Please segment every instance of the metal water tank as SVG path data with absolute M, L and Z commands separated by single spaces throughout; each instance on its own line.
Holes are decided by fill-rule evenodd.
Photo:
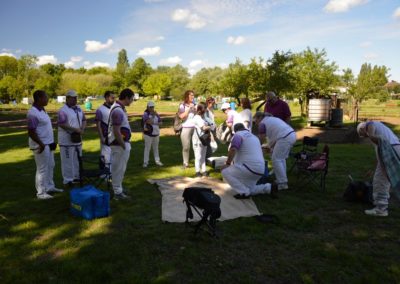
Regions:
M 343 109 L 337 108 L 331 110 L 331 115 L 330 126 L 333 127 L 341 127 L 343 124 Z
M 308 121 L 313 122 L 318 122 L 323 121 L 328 122 L 330 119 L 330 112 L 331 100 L 329 99 L 310 99 L 309 102 Z

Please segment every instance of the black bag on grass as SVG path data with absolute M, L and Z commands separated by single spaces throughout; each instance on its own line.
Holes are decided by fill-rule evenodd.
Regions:
M 343 197 L 346 201 L 355 202 L 359 202 L 364 203 L 373 204 L 373 188 L 371 183 L 370 182 L 358 181 L 351 181 L 348 185 L 343 195 Z

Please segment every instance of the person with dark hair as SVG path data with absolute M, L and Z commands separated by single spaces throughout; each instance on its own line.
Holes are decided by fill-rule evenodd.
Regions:
M 277 194 L 277 187 L 268 183 L 257 185 L 257 181 L 264 175 L 265 169 L 265 163 L 260 142 L 258 138 L 247 130 L 241 122 L 234 125 L 235 134 L 232 139 L 227 158 L 226 165 L 222 168 L 221 173 L 224 179 L 237 194 L 233 196 L 238 199 L 244 199 L 248 198 L 252 195 L 261 194 Z
M 286 160 L 288 157 L 291 149 L 296 141 L 296 134 L 293 128 L 281 119 L 274 117 L 269 113 L 257 112 L 254 117 L 254 121 L 258 127 L 258 135 L 262 144 L 267 137 L 268 146 L 266 149 L 271 152 L 272 165 L 275 173 L 276 181 L 279 190 L 288 189 L 288 180 L 287 175 Z
M 399 137 L 395 135 L 391 129 L 379 121 L 372 121 L 360 122 L 357 127 L 357 132 L 360 137 L 367 137 L 372 143 L 375 149 L 377 164 L 374 172 L 372 184 L 373 188 L 373 202 L 375 207 L 364 211 L 367 215 L 384 217 L 388 216 L 388 209 L 390 194 L 390 187 L 397 191 L 400 183 L 400 141 Z
M 131 131 L 126 110 L 126 107 L 132 103 L 134 94 L 132 90 L 128 88 L 122 90 L 117 101 L 111 106 L 109 116 L 110 114 L 110 120 L 108 134 L 108 140 L 111 146 L 111 165 L 112 183 L 114 194 L 114 198 L 117 200 L 130 198 L 123 190 L 122 184 L 130 154 L 131 146 L 130 141 L 131 135 Z
M 180 136 L 182 147 L 183 165 L 183 169 L 189 167 L 190 152 L 190 148 L 191 140 L 193 136 L 194 129 L 194 125 L 192 120 L 196 112 L 196 106 L 194 102 L 194 92 L 188 89 L 184 94 L 184 100 L 179 106 L 178 113 L 179 117 L 183 120 L 182 126 L 182 130 Z
M 56 188 L 53 179 L 53 173 L 55 164 L 54 159 L 54 153 L 55 147 L 53 130 L 51 120 L 44 107 L 48 104 L 48 95 L 42 90 L 36 90 L 33 95 L 34 101 L 32 108 L 28 111 L 27 118 L 29 141 L 29 147 L 32 151 L 34 155 L 36 166 L 35 185 L 37 192 L 37 199 L 49 199 L 54 197 L 48 193 L 61 192 L 64 190 Z
M 207 145 L 203 145 L 200 138 L 204 133 L 211 131 L 214 126 L 209 122 L 205 119 L 206 103 L 200 102 L 197 106 L 197 110 L 196 114 L 193 118 L 194 131 L 192 138 L 193 149 L 195 158 L 195 165 L 196 177 L 208 176 L 206 169 L 206 159 Z
M 150 151 L 152 148 L 156 166 L 163 166 L 160 160 L 159 151 L 159 140 L 160 130 L 159 126 L 162 122 L 160 117 L 155 110 L 155 105 L 153 101 L 149 101 L 147 104 L 147 107 L 142 117 L 143 125 L 143 136 L 145 145 L 144 150 L 144 157 L 143 168 L 147 168 L 149 161 L 149 157 Z
M 78 153 L 82 154 L 82 138 L 86 125 L 86 120 L 85 115 L 81 108 L 77 104 L 77 99 L 78 95 L 76 91 L 70 89 L 66 94 L 66 104 L 58 111 L 58 141 L 60 146 L 61 166 L 64 186 L 72 187 L 74 182 L 78 182 L 80 177 L 79 174 L 79 168 Z
M 111 166 L 111 148 L 106 142 L 108 134 L 108 130 L 109 116 L 110 109 L 113 104 L 115 100 L 114 95 L 111 91 L 106 91 L 104 95 L 105 102 L 96 110 L 95 120 L 97 129 L 100 139 L 100 146 L 101 154 L 104 158 L 104 161 L 107 166 Z
M 249 99 L 247 98 L 241 98 L 241 104 L 242 110 L 238 115 L 239 118 L 237 119 L 241 122 L 242 122 L 246 129 L 248 129 L 250 132 L 252 128 L 252 121 L 253 119 L 251 109 L 251 103 Z

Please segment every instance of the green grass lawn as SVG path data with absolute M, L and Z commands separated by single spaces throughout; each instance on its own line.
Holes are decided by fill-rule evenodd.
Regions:
M 369 145 L 341 144 L 331 145 L 331 159 L 326 193 L 312 187 L 300 189 L 296 188 L 295 177 L 290 176 L 292 190 L 281 192 L 278 199 L 272 199 L 268 196 L 258 196 L 253 198 L 261 213 L 277 214 L 281 222 L 275 225 L 258 223 L 254 218 L 243 218 L 217 223 L 221 234 L 220 239 L 213 239 L 201 232 L 196 236 L 183 224 L 161 223 L 161 196 L 157 188 L 149 184 L 145 179 L 169 177 L 179 175 L 194 176 L 193 167 L 188 170 L 180 170 L 181 150 L 179 138 L 174 136 L 162 136 L 160 142 L 160 153 L 164 168 L 142 168 L 143 142 L 140 133 L 135 132 L 132 139 L 132 150 L 124 183 L 133 200 L 122 202 L 111 201 L 111 217 L 87 221 L 72 216 L 69 212 L 69 192 L 58 194 L 51 200 L 36 200 L 35 195 L 34 179 L 35 167 L 33 157 L 27 146 L 27 135 L 24 128 L 0 127 L 0 179 L 2 183 L 0 194 L 0 283 L 239 283 L 400 283 L 400 214 L 399 203 L 392 198 L 389 218 L 376 218 L 363 215 L 366 205 L 343 202 L 342 195 L 348 181 L 348 173 L 360 179 L 364 172 L 375 167 L 374 149 Z M 84 135 L 84 153 L 95 153 L 99 152 L 99 144 L 93 126 Z M 55 182 L 61 187 L 60 156 L 56 150 Z M 24 119 L 24 114 L 1 115 L 0 119 Z M 226 146 L 220 146 L 217 154 L 226 154 Z M 219 178 L 221 174 L 212 172 L 212 176 Z

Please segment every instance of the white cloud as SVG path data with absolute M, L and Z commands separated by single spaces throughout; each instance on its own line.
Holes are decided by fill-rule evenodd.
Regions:
M 329 0 L 329 1 L 324 8 L 325 11 L 327 12 L 336 13 L 345 12 L 356 6 L 362 5 L 368 2 L 368 0 Z
M 190 10 L 186 9 L 177 9 L 175 10 L 174 10 L 171 16 L 172 20 L 177 22 L 186 21 L 188 19 L 189 19 L 190 14 Z
M 105 67 L 110 68 L 110 64 L 105 62 L 101 62 L 97 61 L 92 64 L 90 61 L 85 61 L 84 60 L 83 65 L 86 69 L 90 69 L 96 67 Z
M 204 19 L 200 17 L 196 14 L 191 14 L 187 23 L 186 27 L 194 30 L 203 28 L 207 23 Z
M 366 54 L 365 53 L 364 58 L 366 60 L 373 60 L 379 57 L 378 54 L 371 52 Z
M 175 10 L 174 10 L 171 17 L 173 21 L 180 22 L 186 22 L 186 27 L 194 30 L 203 28 L 207 23 L 206 20 L 195 13 L 191 13 L 191 11 L 187 9 L 177 9 Z
M 3 47 L 1 51 L 4 52 L 11 52 L 11 49 L 4 48 Z
M 194 68 L 198 66 L 204 65 L 204 62 L 201 60 L 194 60 L 189 63 L 189 67 Z
M 394 11 L 393 16 L 395 19 L 399 19 L 400 21 L 400 7 L 399 7 Z
M 169 57 L 165 59 L 160 60 L 160 65 L 175 65 L 181 62 L 182 60 L 179 56 L 175 56 L 173 57 Z
M 158 46 L 154 47 L 147 47 L 140 50 L 137 54 L 139 56 L 155 56 L 160 55 L 161 50 L 162 49 Z
M 163 36 L 160 36 L 156 37 L 157 42 L 158 41 L 162 41 L 165 40 L 165 37 Z
M 21 49 L 17 49 L 16 51 L 15 49 L 15 53 L 21 53 L 23 51 Z
M 75 62 L 79 62 L 83 60 L 83 57 L 79 56 L 72 56 L 70 59 L 70 61 Z
M 242 36 L 232 37 L 234 36 L 229 36 L 227 39 L 227 43 L 229 44 L 238 45 L 243 44 L 245 42 L 245 38 Z
M 67 68 L 73 68 L 75 66 L 75 62 L 71 61 L 68 61 L 64 63 L 64 66 Z
M 37 61 L 37 65 L 43 65 L 48 63 L 55 64 L 56 64 L 58 60 L 57 59 L 54 55 L 41 55 L 43 56 L 39 56 Z
M 230 65 L 224 62 L 221 63 L 220 62 L 217 66 L 223 69 L 227 68 L 227 67 Z
M 0 56 L 5 56 L 14 57 L 15 59 L 15 55 L 11 53 L 5 52 L 1 53 L 0 52 Z
M 69 61 L 68 61 L 64 63 L 65 67 L 70 68 L 74 67 L 76 65 L 74 64 L 83 60 L 83 57 L 79 56 L 72 56 Z M 88 62 L 87 60 L 86 62 Z
M 101 43 L 100 41 L 96 41 L 90 40 L 85 41 L 85 51 L 88 52 L 97 52 L 106 49 L 110 48 L 113 44 L 114 43 L 112 39 L 108 39 L 106 43 Z
M 365 42 L 360 43 L 360 47 L 362 48 L 366 48 L 371 46 L 372 44 L 373 43 L 369 41 L 365 41 Z

